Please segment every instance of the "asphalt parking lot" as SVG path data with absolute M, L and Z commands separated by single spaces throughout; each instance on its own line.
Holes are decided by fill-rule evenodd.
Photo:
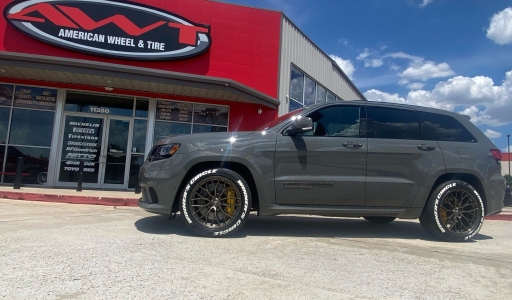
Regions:
M 33 202 L 0 199 L 0 299 L 280 299 L 512 299 L 512 222 L 486 220 L 479 235 L 470 243 L 444 243 L 431 240 L 416 221 L 397 221 L 387 225 L 375 225 L 359 219 L 301 217 L 297 216 L 265 217 L 251 216 L 245 226 L 233 237 L 220 239 L 199 238 L 192 236 L 179 218 L 170 224 L 165 217 L 152 215 L 137 208 Z

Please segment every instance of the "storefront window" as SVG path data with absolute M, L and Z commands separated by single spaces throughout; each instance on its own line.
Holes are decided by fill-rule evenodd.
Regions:
M 218 132 L 227 132 L 227 127 L 211 126 L 206 125 L 202 125 L 194 124 L 193 127 L 193 133 L 199 133 Z
M 57 96 L 57 90 L 55 89 L 37 87 L 25 86 L 16 86 L 13 106 L 15 107 L 48 110 L 55 110 L 56 106 Z
M 158 142 L 158 140 L 159 140 L 166 137 L 170 135 L 177 135 L 190 134 L 192 125 L 190 124 L 179 123 L 167 122 L 157 121 L 156 123 L 155 121 L 154 136 L 154 140 L 153 138 L 154 143 Z
M 22 109 L 14 109 L 12 118 L 9 144 L 39 146 L 43 146 L 50 147 L 54 120 L 54 112 Z
M 228 126 L 228 107 L 208 105 L 204 104 L 194 104 L 194 116 L 193 120 L 194 124 L 202 124 L 213 125 Z
M 14 174 L 16 170 L 16 166 L 19 157 L 22 157 L 24 161 L 23 166 L 23 170 L 22 183 L 27 184 L 44 184 L 46 181 L 46 177 L 48 169 L 48 162 L 50 154 L 50 148 L 34 148 L 30 147 L 8 146 L 7 149 L 7 155 L 5 167 L 5 172 L 12 173 L 13 175 L 8 174 L 4 176 L 4 183 L 14 183 Z
M 8 125 L 10 112 L 10 108 L 2 107 L 0 107 L 0 144 L 5 144 L 7 140 Z M 0 167 L 1 169 L 1 164 Z
M 290 99 L 295 101 L 301 104 L 303 104 L 304 81 L 304 74 L 295 68 L 293 66 L 291 70 L 290 93 L 289 94 Z
M 156 120 L 162 120 L 155 123 L 154 144 L 160 139 L 164 138 L 172 134 L 186 134 L 195 133 L 218 132 L 227 132 L 228 128 L 229 114 L 229 108 L 225 106 L 212 105 L 206 104 L 195 104 L 187 102 L 157 100 Z M 166 121 L 174 121 L 172 122 L 164 122 Z
M 304 101 L 305 106 L 309 106 L 310 105 L 315 104 L 316 94 L 316 82 L 306 76 L 305 79 Z
M 131 156 L 130 169 L 128 188 L 135 188 L 136 183 L 137 181 L 138 173 L 140 169 L 140 167 L 144 162 L 144 155 L 136 154 L 135 154 Z
M 112 115 L 132 117 L 133 115 L 133 98 L 126 98 L 102 95 L 80 93 L 74 92 L 68 92 L 66 98 L 65 111 L 89 113 L 105 115 Z
M 133 136 L 132 145 L 132 152 L 135 153 L 143 153 L 145 152 L 145 148 L 147 129 L 147 120 L 135 119 L 134 122 Z
M 290 112 L 295 111 L 295 110 L 303 108 L 303 105 L 295 101 L 291 100 L 290 101 Z
M 336 98 L 332 93 L 328 92 L 327 95 L 327 102 L 335 102 L 336 100 Z
M 324 88 L 319 85 L 317 87 L 316 103 L 321 103 L 326 102 L 326 96 L 327 92 L 325 88 Z
M 11 106 L 12 102 L 13 90 L 14 89 L 12 85 L 10 85 L 0 84 L 0 105 Z
M 149 103 L 149 99 L 137 98 L 136 101 L 135 112 L 134 117 L 139 118 L 148 118 Z

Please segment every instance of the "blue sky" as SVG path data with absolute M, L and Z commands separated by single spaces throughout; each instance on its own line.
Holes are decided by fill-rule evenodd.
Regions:
M 395 102 L 441 108 L 470 115 L 474 123 L 493 140 L 500 150 L 507 151 L 507 134 L 512 134 L 512 0 L 312 0 L 224 0 L 227 2 L 282 11 L 310 38 L 337 62 L 369 100 Z

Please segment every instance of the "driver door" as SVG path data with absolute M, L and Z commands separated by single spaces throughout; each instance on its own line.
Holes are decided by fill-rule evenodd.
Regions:
M 277 204 L 300 205 L 357 206 L 365 206 L 365 191 L 367 148 L 368 142 L 366 136 L 366 111 L 364 106 L 358 105 L 334 105 L 324 107 L 308 115 L 313 121 L 314 130 L 294 136 L 281 135 L 277 138 L 275 161 L 275 177 L 276 199 Z

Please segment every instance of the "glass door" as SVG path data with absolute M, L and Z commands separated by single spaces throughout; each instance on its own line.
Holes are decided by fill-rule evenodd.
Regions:
M 64 186 L 76 186 L 78 181 L 80 162 L 83 161 L 84 165 L 82 180 L 84 187 L 98 188 L 100 176 L 100 157 L 102 150 L 104 135 L 105 117 L 96 117 L 73 115 L 65 115 L 62 138 L 58 184 Z
M 103 167 L 101 185 L 102 188 L 127 188 L 127 166 L 129 154 L 129 147 L 128 149 L 130 134 L 129 136 L 131 121 L 128 119 L 122 119 L 110 117 L 107 117 L 108 126 L 107 127 L 107 133 L 105 139 L 104 150 L 101 156 L 101 160 Z
M 128 170 L 127 166 L 131 141 L 130 131 L 132 126 L 132 121 L 128 118 L 105 116 L 95 116 L 66 114 L 64 119 L 63 134 L 60 157 L 58 185 L 63 186 L 75 187 L 78 183 L 80 162 L 84 162 L 82 180 L 84 188 L 99 188 L 128 189 Z

